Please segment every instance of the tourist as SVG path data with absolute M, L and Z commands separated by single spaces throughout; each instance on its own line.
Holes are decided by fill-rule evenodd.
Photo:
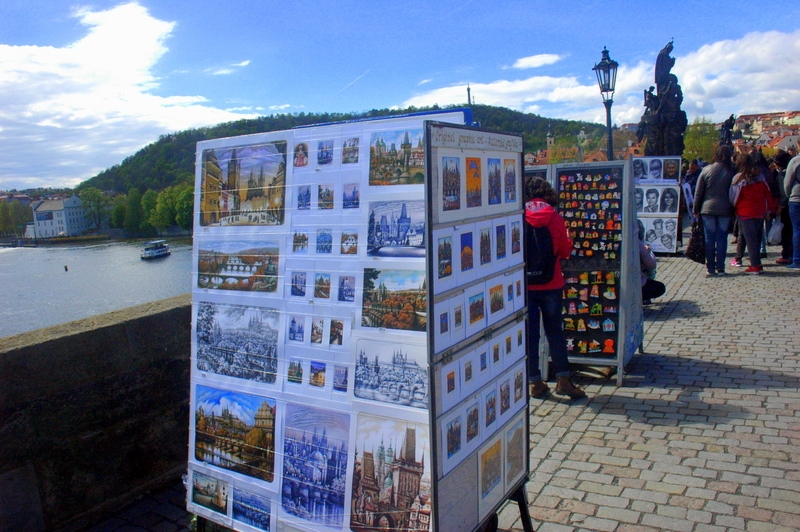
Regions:
M 642 300 L 644 305 L 650 304 L 653 299 L 660 297 L 666 292 L 665 284 L 655 280 L 657 271 L 657 260 L 650 247 L 643 242 L 643 235 L 641 231 L 638 236 L 638 241 L 641 271 Z
M 741 153 L 737 158 L 737 173 L 732 180 L 731 187 L 732 192 L 738 189 L 738 195 L 735 199 L 735 211 L 739 224 L 741 233 L 739 247 L 743 239 L 747 247 L 750 265 L 744 273 L 756 275 L 763 273 L 760 254 L 760 246 L 763 234 L 764 220 L 769 213 L 775 211 L 777 204 L 770 191 L 765 178 L 753 157 Z
M 714 162 L 704 167 L 698 177 L 694 201 L 694 215 L 702 220 L 705 235 L 706 251 L 706 264 L 709 277 L 725 273 L 725 263 L 728 229 L 734 210 L 729 200 L 728 193 L 733 175 L 732 162 L 732 149 L 726 145 L 719 145 L 715 152 Z
M 793 248 L 792 263 L 786 266 L 787 268 L 800 269 L 800 156 L 795 155 L 788 164 L 784 181 L 784 191 L 788 199 L 788 205 L 789 213 L 793 230 L 792 235 L 792 244 Z
M 527 364 L 530 396 L 543 399 L 549 392 L 549 387 L 542 377 L 539 365 L 540 317 L 543 324 L 557 381 L 555 392 L 561 395 L 566 395 L 573 399 L 585 397 L 586 393 L 572 383 L 565 338 L 562 331 L 562 294 L 565 283 L 559 259 L 569 259 L 573 243 L 568 235 L 564 219 L 556 212 L 557 196 L 554 190 L 546 180 L 536 177 L 530 177 L 525 180 L 525 220 L 533 227 L 547 227 L 552 240 L 554 259 L 553 278 L 544 284 L 528 284 Z
M 778 205 L 778 216 L 783 226 L 781 234 L 781 257 L 776 260 L 776 264 L 785 265 L 792 264 L 793 251 L 792 236 L 792 223 L 789 214 L 789 199 L 784 188 L 786 171 L 788 165 L 792 157 L 786 152 L 780 149 L 774 158 L 774 162 L 777 172 L 776 180 L 779 186 L 779 190 L 781 195 Z

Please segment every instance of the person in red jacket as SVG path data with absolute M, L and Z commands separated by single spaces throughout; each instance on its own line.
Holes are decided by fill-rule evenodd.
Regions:
M 568 234 L 564 219 L 556 212 L 557 198 L 555 191 L 546 180 L 536 177 L 528 177 L 525 183 L 525 218 L 527 223 L 534 227 L 547 227 L 552 240 L 555 259 L 553 278 L 545 284 L 528 284 L 527 366 L 530 395 L 535 398 L 544 398 L 549 392 L 548 384 L 543 380 L 539 367 L 540 315 L 543 324 L 557 381 L 555 392 L 561 395 L 566 395 L 573 399 L 585 397 L 586 393 L 572 383 L 570 367 L 562 327 L 562 293 L 565 282 L 559 259 L 569 259 L 573 243 Z
M 760 257 L 760 249 L 763 233 L 764 221 L 768 214 L 776 212 L 777 206 L 777 199 L 773 198 L 765 177 L 751 157 L 741 153 L 737 158 L 737 173 L 733 178 L 731 185 L 731 191 L 738 190 L 738 196 L 735 201 L 734 205 L 740 228 L 745 240 L 751 266 L 744 271 L 748 274 L 761 274 L 763 270 Z M 739 263 L 734 266 L 741 265 L 739 256 Z

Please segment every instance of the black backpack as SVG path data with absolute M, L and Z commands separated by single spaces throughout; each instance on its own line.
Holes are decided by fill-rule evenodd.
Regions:
M 535 227 L 526 222 L 525 227 L 526 280 L 528 285 L 540 285 L 548 283 L 552 280 L 554 275 L 556 258 L 553 249 L 553 240 L 547 226 Z

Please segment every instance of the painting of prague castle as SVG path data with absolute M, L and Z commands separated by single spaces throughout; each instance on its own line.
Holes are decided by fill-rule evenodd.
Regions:
M 285 209 L 286 155 L 286 141 L 277 141 L 256 145 L 204 150 L 202 156 L 200 224 L 205 226 L 283 225 Z
M 384 418 L 362 413 L 358 418 L 357 437 L 353 472 L 350 527 L 353 532 L 376 531 L 429 531 L 431 516 L 431 485 L 429 467 L 429 442 L 427 426 L 410 422 Z
M 355 376 L 354 393 L 356 397 L 388 403 L 428 409 L 428 379 L 425 347 L 374 341 L 366 339 L 358 340 L 358 351 Z
M 372 133 L 370 143 L 369 186 L 381 186 L 415 184 L 423 184 L 425 177 L 424 145 L 422 128 L 414 130 L 407 130 Z
M 425 253 L 425 222 L 426 218 L 424 200 L 412 200 L 410 201 L 386 201 L 370 202 L 369 206 L 370 212 L 368 224 L 367 245 L 367 252 L 368 256 L 387 257 L 423 257 Z

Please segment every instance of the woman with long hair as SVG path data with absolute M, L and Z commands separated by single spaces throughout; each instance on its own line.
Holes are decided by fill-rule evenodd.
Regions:
M 728 198 L 728 193 L 733 175 L 731 146 L 719 145 L 716 150 L 713 163 L 704 167 L 697 179 L 693 211 L 695 218 L 700 218 L 704 227 L 706 250 L 706 264 L 709 276 L 724 275 L 727 244 L 728 229 L 734 210 Z
M 763 272 L 760 256 L 760 247 L 763 234 L 764 221 L 768 214 L 775 211 L 778 202 L 773 198 L 765 177 L 758 166 L 750 156 L 743 154 L 739 154 L 736 162 L 737 174 L 732 178 L 731 191 L 735 191 L 735 211 L 748 252 L 750 265 L 744 273 L 757 275 Z

